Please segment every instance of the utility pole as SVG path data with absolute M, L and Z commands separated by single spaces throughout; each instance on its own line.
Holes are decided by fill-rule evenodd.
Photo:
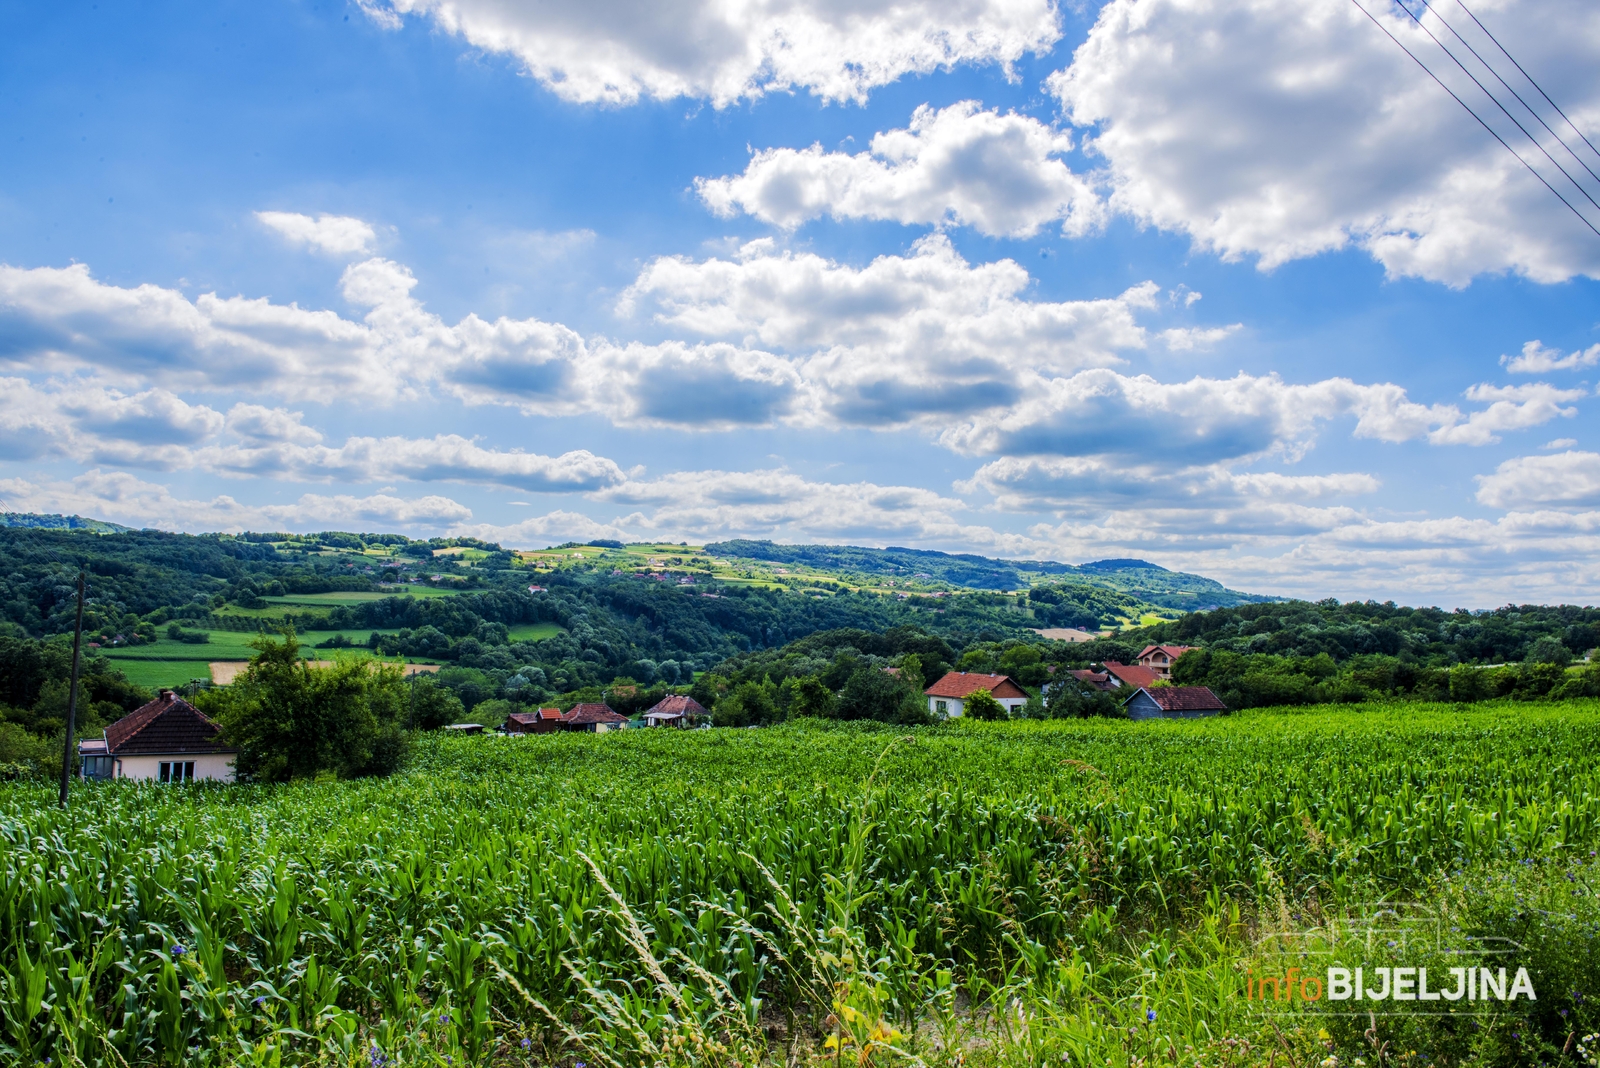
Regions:
M 69 785 L 74 763 L 74 741 L 76 708 L 79 688 L 81 635 L 83 622 L 85 591 L 85 576 L 81 570 L 77 580 L 77 594 L 76 615 L 68 706 L 60 787 L 60 806 L 65 809 L 68 804 Z

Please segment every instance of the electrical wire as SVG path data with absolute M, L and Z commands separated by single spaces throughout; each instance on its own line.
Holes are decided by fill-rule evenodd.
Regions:
M 1495 45 L 1541 95 L 1593 152 L 1600 158 L 1600 151 L 1531 76 L 1515 59 L 1493 34 L 1461 0 L 1456 0 L 1457 4 L 1461 7 Z
M 1477 121 L 1558 199 L 1593 232 L 1600 238 L 1600 230 L 1547 180 L 1457 94 L 1447 85 L 1414 53 L 1364 7 L 1360 0 L 1350 0 L 1354 5 L 1404 52 Z
M 1562 174 L 1593 206 L 1600 210 L 1600 203 L 1572 176 L 1504 105 L 1421 20 L 1408 6 L 1401 2 L 1399 5 L 1412 19 L 1456 65 L 1496 106 L 1517 128 Z
M 1567 152 L 1591 177 L 1600 183 L 1600 177 L 1544 119 L 1500 74 L 1492 65 L 1488 63 L 1478 51 L 1445 19 L 1441 13 L 1426 0 L 1422 0 L 1424 7 L 1436 17 L 1465 48 L 1492 74 L 1500 84 L 1510 92 L 1513 96 Z M 1521 69 L 1513 57 L 1511 61 Z M 1502 45 L 1501 51 L 1506 52 Z M 1534 82 L 1535 88 L 1540 88 Z M 1509 52 L 1504 53 L 1509 57 Z M 1529 78 L 1530 84 L 1533 79 Z

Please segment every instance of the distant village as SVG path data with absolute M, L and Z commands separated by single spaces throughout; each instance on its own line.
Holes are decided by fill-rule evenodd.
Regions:
M 225 743 L 220 726 L 172 690 L 163 690 L 154 700 L 105 727 L 103 737 L 82 739 L 78 746 L 81 776 L 90 779 L 130 779 L 174 783 L 203 780 L 234 781 L 234 750 Z M 1064 671 L 1079 688 L 1116 694 L 1128 719 L 1197 718 L 1224 713 L 1227 707 L 1207 687 L 1171 685 L 1171 665 L 1192 647 L 1151 644 L 1139 653 L 1133 665 L 1108 660 L 1096 668 Z M 690 695 L 668 695 L 631 721 L 602 701 L 579 703 L 564 711 L 553 706 L 509 714 L 498 732 L 510 736 L 567 732 L 601 733 L 630 728 L 685 729 L 710 727 L 711 713 Z M 1014 718 L 1031 698 L 1026 689 L 1009 675 L 950 671 L 924 690 L 931 716 L 941 720 L 960 718 L 976 695 L 984 692 Z M 482 734 L 487 729 L 481 723 L 456 723 L 443 729 L 460 734 Z M 1045 696 L 1053 687 L 1070 684 L 1063 677 L 1044 683 Z

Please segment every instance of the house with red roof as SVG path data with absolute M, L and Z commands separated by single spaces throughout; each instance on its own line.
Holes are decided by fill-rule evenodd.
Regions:
M 1102 665 L 1103 673 L 1108 676 L 1113 688 L 1130 687 L 1135 689 L 1153 685 L 1160 677 L 1151 669 L 1136 665 L 1126 665 L 1116 661 L 1107 660 Z
M 541 708 L 534 711 L 510 713 L 502 729 L 508 734 L 548 733 L 562 729 L 563 714 L 556 708 Z
M 1136 656 L 1136 664 L 1155 672 L 1158 678 L 1171 679 L 1171 665 L 1182 655 L 1196 647 L 1174 645 L 1149 645 Z
M 707 710 L 691 697 L 684 695 L 669 695 L 645 712 L 644 718 L 648 727 L 658 727 L 686 728 L 708 715 Z
M 1122 703 L 1129 718 L 1139 720 L 1162 718 L 1198 718 L 1217 715 L 1228 711 L 1226 706 L 1209 688 L 1201 686 L 1179 687 L 1164 685 L 1138 689 Z
M 625 727 L 628 720 L 603 703 L 581 703 L 570 709 L 562 718 L 563 729 L 599 733 Z
M 1028 694 L 1014 679 L 1005 675 L 959 672 L 951 671 L 923 692 L 929 698 L 929 711 L 939 718 L 950 718 L 962 716 L 965 702 L 978 690 L 987 690 L 1012 716 L 1027 703 Z
M 200 780 L 234 781 L 237 751 L 224 743 L 221 726 L 170 690 L 162 690 L 157 698 L 106 727 L 101 739 L 84 739 L 79 743 L 80 773 L 84 778 L 152 780 L 164 783 L 177 783 Z

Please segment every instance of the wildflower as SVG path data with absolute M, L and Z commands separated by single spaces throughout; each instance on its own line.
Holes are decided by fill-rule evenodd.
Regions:
M 521 1041 L 521 1048 L 528 1051 L 531 1047 L 531 1039 L 525 1037 Z
M 451 1020 L 450 1014 L 446 1013 L 441 1015 L 441 1022 L 445 1024 L 449 1024 Z
M 1157 1018 L 1157 1012 L 1153 1009 L 1147 1009 L 1146 1016 L 1147 1022 L 1154 1022 Z
M 171 946 L 171 955 L 175 958 L 181 957 L 186 951 L 186 947 L 181 944 L 176 943 Z

